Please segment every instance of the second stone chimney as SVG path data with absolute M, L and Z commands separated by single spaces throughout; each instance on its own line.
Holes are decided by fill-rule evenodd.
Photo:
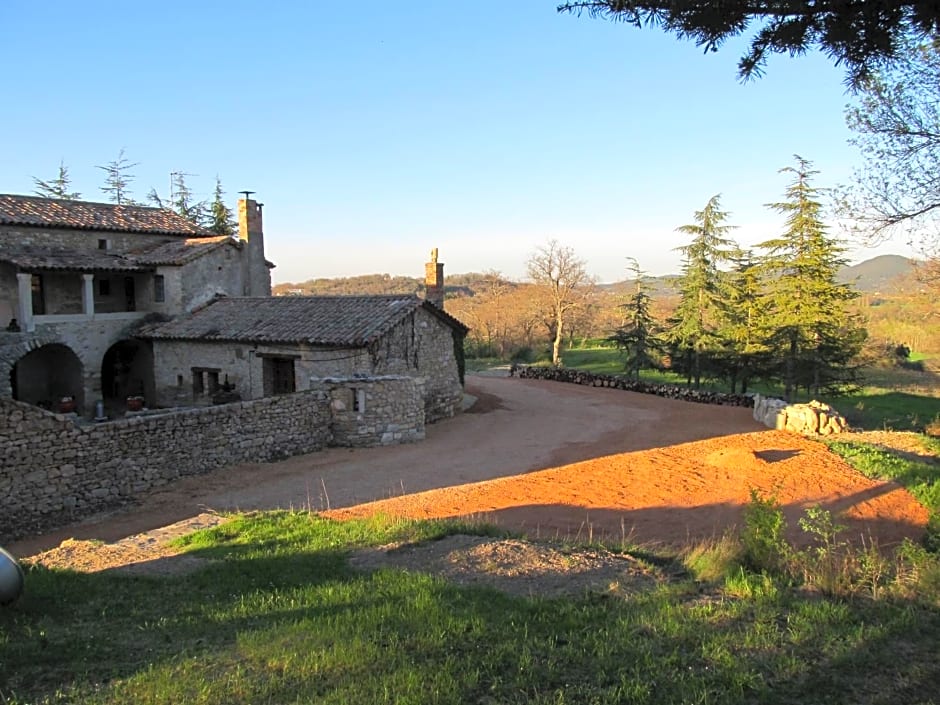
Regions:
M 425 264 L 425 299 L 439 308 L 443 310 L 444 306 L 444 273 L 443 275 L 444 264 L 438 262 L 438 248 L 431 249 L 431 261 Z
M 243 245 L 242 273 L 243 296 L 271 296 L 271 279 L 269 267 L 265 257 L 262 212 L 263 205 L 250 198 L 251 192 L 245 191 L 245 197 L 238 200 L 238 236 Z

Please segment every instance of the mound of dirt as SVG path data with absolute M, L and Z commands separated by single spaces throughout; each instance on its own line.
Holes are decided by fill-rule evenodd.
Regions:
M 413 518 L 483 519 L 533 537 L 587 540 L 601 538 L 675 546 L 713 538 L 741 525 L 743 509 L 750 501 L 752 489 L 779 502 L 789 523 L 789 539 L 799 544 L 804 540 L 797 523 L 806 508 L 818 505 L 833 512 L 849 528 L 845 536 L 850 540 L 872 539 L 884 547 L 922 536 L 929 512 L 896 483 L 868 480 L 819 442 L 785 432 L 767 431 L 725 436 L 666 447 L 619 454 L 522 475 L 438 489 L 325 512 L 326 516 L 340 519 L 380 514 Z
M 437 541 L 416 544 L 396 545 L 359 551 L 350 558 L 351 566 L 365 570 L 389 568 L 430 573 L 461 585 L 484 586 L 517 595 L 554 597 L 582 594 L 588 592 L 625 596 L 649 589 L 664 578 L 655 571 L 631 556 L 593 549 L 582 549 L 546 543 L 463 535 L 452 535 Z
M 766 469 L 767 462 L 752 450 L 739 448 L 723 448 L 709 454 L 704 460 L 707 465 L 718 468 L 728 468 L 742 473 L 761 472 Z

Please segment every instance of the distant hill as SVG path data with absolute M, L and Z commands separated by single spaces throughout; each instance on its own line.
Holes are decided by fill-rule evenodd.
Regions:
M 854 265 L 843 268 L 838 275 L 839 282 L 852 283 L 858 291 L 866 293 L 895 293 L 900 278 L 913 272 L 914 260 L 898 255 L 881 255 Z
M 913 272 L 914 260 L 898 255 L 880 255 L 860 263 L 842 268 L 837 276 L 839 282 L 853 284 L 858 291 L 864 293 L 897 293 L 902 278 Z M 676 295 L 675 283 L 679 275 L 664 275 L 656 277 L 648 277 L 646 281 L 653 297 Z M 601 285 L 604 290 L 619 294 L 630 294 L 634 288 L 634 283 L 631 279 L 624 281 Z
M 412 293 L 423 295 L 424 283 L 422 278 L 374 274 L 351 277 L 314 279 L 298 283 L 282 283 L 273 287 L 275 295 L 305 295 L 380 294 Z M 911 273 L 914 265 L 913 260 L 897 255 L 881 255 L 854 265 L 843 268 L 838 275 L 838 281 L 845 283 L 853 283 L 858 291 L 865 293 L 897 293 L 900 278 Z M 486 289 L 488 276 L 484 274 L 472 272 L 460 274 L 447 275 L 445 279 L 445 295 L 449 297 L 458 296 L 471 296 Z M 676 296 L 675 282 L 679 275 L 664 275 L 645 279 L 653 298 Z M 632 279 L 600 285 L 601 290 L 614 294 L 629 295 L 635 287 Z

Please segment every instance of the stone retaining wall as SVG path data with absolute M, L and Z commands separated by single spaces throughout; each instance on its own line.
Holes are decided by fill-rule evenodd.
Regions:
M 314 390 L 216 406 L 151 412 L 94 425 L 80 424 L 69 416 L 54 414 L 21 402 L 0 399 L 0 519 L 0 539 L 9 540 L 71 522 L 101 510 L 121 504 L 146 491 L 185 476 L 196 475 L 236 464 L 267 462 L 316 451 L 328 445 L 361 446 L 387 445 L 424 439 L 424 405 L 422 381 L 406 377 L 318 380 Z

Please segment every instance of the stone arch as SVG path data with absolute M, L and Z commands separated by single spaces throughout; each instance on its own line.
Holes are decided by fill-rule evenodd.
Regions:
M 12 367 L 9 374 L 12 398 L 58 412 L 60 401 L 66 397 L 74 397 L 76 409 L 82 409 L 84 402 L 83 366 L 80 359 L 72 349 L 61 343 L 49 343 L 31 349 L 18 359 Z
M 128 396 L 142 396 L 151 404 L 154 399 L 154 361 L 152 347 L 149 342 L 135 339 L 124 339 L 113 344 L 106 352 L 102 360 L 101 375 L 102 398 L 108 406 L 123 404 Z

